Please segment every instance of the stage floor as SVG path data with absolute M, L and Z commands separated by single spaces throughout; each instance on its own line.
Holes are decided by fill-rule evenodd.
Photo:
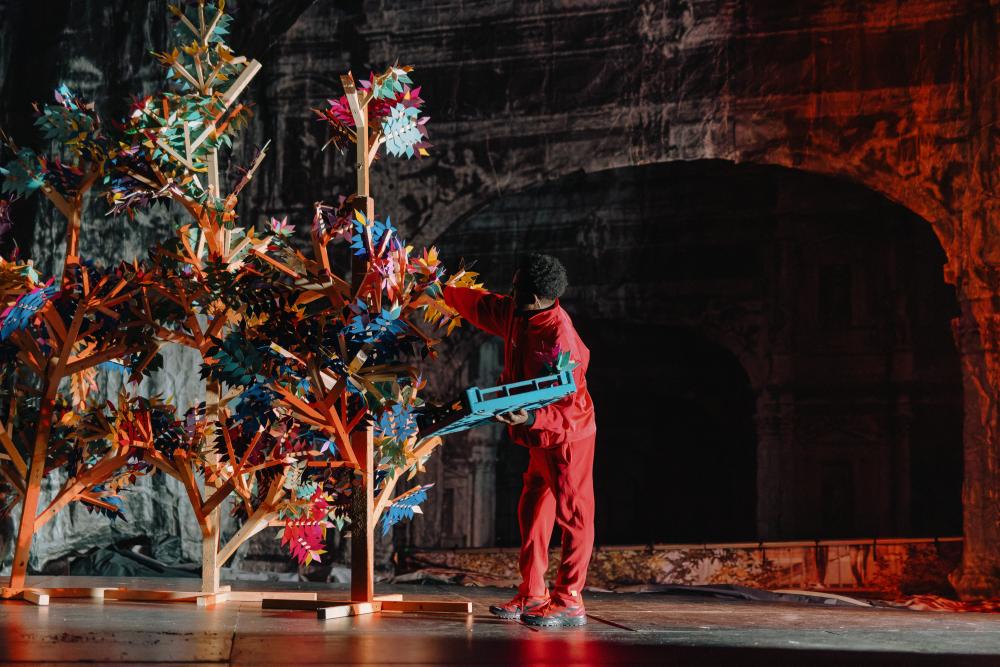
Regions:
M 474 616 L 422 613 L 394 613 L 321 621 L 311 612 L 264 611 L 256 602 L 229 602 L 207 608 L 188 603 L 150 603 L 53 599 L 47 608 L 16 601 L 0 602 L 0 659 L 5 664 L 22 662 L 123 664 L 144 663 L 305 665 L 316 664 L 588 665 L 667 664 L 922 665 L 1000 665 L 1000 614 L 958 614 L 788 603 L 747 602 L 650 594 L 591 594 L 587 597 L 590 620 L 587 627 L 544 631 L 489 616 L 487 605 L 511 597 L 511 590 L 447 586 L 384 586 L 377 593 L 402 593 L 411 599 L 472 601 Z M 136 585 L 136 580 L 62 577 L 32 579 L 32 585 L 62 587 Z M 197 580 L 141 580 L 148 587 L 189 589 Z M 233 589 L 261 590 L 261 585 L 242 582 Z

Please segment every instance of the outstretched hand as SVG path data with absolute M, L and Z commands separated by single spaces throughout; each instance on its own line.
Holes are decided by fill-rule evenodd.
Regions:
M 518 410 L 499 414 L 495 416 L 496 420 L 507 425 L 514 426 L 522 424 L 528 421 L 529 417 L 528 411 L 524 409 L 520 409 Z

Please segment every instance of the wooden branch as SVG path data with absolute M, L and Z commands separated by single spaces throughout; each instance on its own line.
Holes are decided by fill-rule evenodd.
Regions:
M 275 513 L 275 504 L 283 494 L 284 473 L 274 479 L 261 505 L 249 516 L 247 521 L 219 552 L 217 563 L 221 567 L 226 563 L 243 543 L 267 527 L 270 519 Z
M 196 36 L 200 39 L 204 39 L 206 25 L 205 21 L 204 8 L 204 0 L 198 4 L 198 9 L 199 25 L 200 31 Z
M 355 467 L 349 461 L 339 460 L 324 460 L 320 461 L 312 460 L 308 460 L 306 466 L 311 467 L 336 468 L 341 467 Z
M 375 499 L 371 519 L 372 523 L 377 523 L 383 512 L 389 503 L 396 485 L 401 477 L 397 469 L 391 479 L 385 481 L 382 490 Z
M 90 505 L 115 512 L 117 512 L 120 508 L 93 495 L 85 491 L 81 492 L 77 500 Z
M 227 308 L 226 310 L 215 317 L 204 335 L 205 345 L 213 345 L 214 343 L 213 339 L 218 336 L 222 329 L 226 324 L 232 311 L 231 309 Z
M 201 56 L 196 52 L 192 57 L 193 57 L 195 68 L 195 72 L 198 82 L 198 89 L 203 95 L 207 94 L 203 69 L 201 63 Z
M 27 476 L 27 464 L 17 448 L 10 434 L 7 429 L 0 426 L 0 443 L 10 458 L 19 475 L 23 478 Z
M 82 210 L 83 199 L 84 195 L 88 192 L 101 174 L 101 169 L 99 165 L 90 164 L 79 187 L 76 197 L 78 204 L 77 208 Z
M 67 365 L 65 371 L 66 375 L 71 375 L 79 372 L 85 369 L 138 350 L 142 348 L 135 347 L 131 348 L 123 344 L 90 355 L 81 359 L 78 359 Z
M 208 47 L 210 38 L 223 14 L 222 10 L 217 10 L 215 16 L 212 21 L 204 32 L 202 39 L 202 42 L 205 47 Z
M 61 317 L 57 311 L 47 303 L 41 310 L 41 314 L 53 338 L 61 346 L 65 341 L 67 335 L 67 331 Z
M 184 482 L 176 467 L 169 462 L 161 453 L 153 449 L 145 449 L 143 457 L 147 462 L 152 464 L 159 470 L 172 477 L 183 484 Z
M 270 140 L 268 140 L 258 153 L 254 161 L 248 169 L 232 192 L 230 196 L 237 196 L 242 190 L 252 179 L 254 174 L 266 156 L 266 151 L 270 144 Z
M 171 12 L 185 24 L 195 37 L 200 39 L 201 35 L 198 30 L 185 15 L 182 9 L 170 7 Z
M 225 481 L 209 498 L 202 507 L 202 511 L 205 516 L 210 515 L 234 490 L 236 483 L 235 478 L 238 477 L 234 475 Z
M 51 390 L 54 396 L 58 383 L 67 373 L 67 366 L 73 347 L 77 342 L 79 333 L 82 326 L 84 317 L 87 310 L 85 301 L 81 300 L 78 304 L 65 340 L 63 344 L 54 368 L 50 369 L 49 379 L 54 382 L 56 386 Z
M 175 61 L 171 63 L 171 67 L 193 86 L 197 90 L 201 91 L 201 84 L 187 71 L 185 67 L 178 62 Z
M 354 79 L 351 74 L 341 76 L 341 80 L 355 123 L 356 162 L 357 194 L 363 197 L 369 197 L 368 150 L 368 120 L 365 105 L 360 102 Z
M 240 74 L 230 86 L 221 96 L 221 102 L 223 106 L 223 112 L 230 107 L 260 70 L 262 66 L 257 60 L 250 60 Z M 219 131 L 215 123 L 208 123 L 203 131 L 195 140 L 192 144 L 192 150 L 197 150 L 213 133 Z
M 263 66 L 257 60 L 250 60 L 246 66 L 230 87 L 223 93 L 222 98 L 223 104 L 228 108 L 250 83 Z
M 22 347 L 16 355 L 22 362 L 39 377 L 45 377 L 45 367 L 47 364 L 47 360 L 41 361 L 43 358 L 38 350 L 39 356 L 38 360 L 32 352 Z M 27 337 L 34 343 L 37 350 L 37 345 L 31 337 Z
M 269 517 L 275 514 L 272 508 L 265 511 L 263 507 L 257 509 L 248 519 L 219 552 L 217 562 L 220 567 L 224 566 L 227 561 L 232 557 L 237 549 L 246 541 L 261 531 L 268 527 Z
M 319 412 L 287 389 L 276 383 L 269 383 L 269 386 L 275 391 L 281 395 L 287 405 L 302 415 L 310 418 L 323 424 L 325 415 Z
M 242 470 L 248 461 L 252 453 L 256 448 L 264 434 L 264 430 L 259 430 L 254 435 L 250 443 L 239 464 L 239 469 Z
M 169 155 L 193 172 L 205 172 L 206 168 L 199 168 L 178 153 L 171 147 L 169 145 L 158 139 L 155 144 Z
M 43 193 L 61 214 L 68 219 L 73 215 L 73 208 L 70 204 L 58 191 L 54 190 L 51 186 L 43 185 L 41 189 Z
M 22 498 L 25 494 L 25 475 L 19 473 L 16 469 L 12 469 L 12 464 L 8 461 L 4 460 L 0 460 L 0 474 L 7 479 L 10 484 L 14 487 Z
M 187 159 L 191 160 L 191 150 L 190 129 L 188 121 L 183 121 L 183 128 L 185 147 L 185 152 Z
M 373 514 L 373 522 L 377 522 L 388 505 L 392 502 L 391 495 L 395 487 L 402 475 L 411 465 L 407 465 L 395 469 L 391 480 L 387 481 L 376 499 Z M 407 461 L 418 461 L 428 455 L 443 442 L 439 436 L 431 436 L 418 445 L 407 457 Z
M 290 268 L 274 259 L 268 255 L 257 250 L 258 249 L 254 249 L 249 252 L 272 266 L 279 271 L 293 278 L 300 278 L 299 274 Z
M 35 520 L 35 527 L 36 531 L 43 526 L 68 504 L 77 499 L 80 494 L 101 481 L 115 470 L 126 463 L 129 457 L 128 449 L 125 450 L 99 462 L 75 478 L 70 478 L 45 510 L 38 515 Z
M 372 144 L 367 154 L 366 159 L 367 165 L 370 166 L 374 160 L 378 150 L 382 145 L 385 141 L 385 136 L 378 136 Z
M 211 537 L 211 526 L 209 526 L 207 518 L 202 509 L 204 503 L 188 459 L 186 456 L 175 455 L 175 460 L 180 459 L 176 468 L 179 474 L 202 533 L 205 538 Z
M 286 465 L 288 461 L 282 460 L 271 460 L 250 467 L 243 470 L 243 474 L 252 474 L 264 469 L 281 465 Z

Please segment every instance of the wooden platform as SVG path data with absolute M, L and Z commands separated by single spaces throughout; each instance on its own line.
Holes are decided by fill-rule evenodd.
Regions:
M 230 601 L 206 607 L 111 600 L 54 599 L 48 608 L 17 601 L 0 602 L 0 660 L 3 664 L 41 662 L 237 664 L 314 664 L 589 665 L 781 664 L 798 665 L 1000 665 L 1000 615 L 936 613 L 781 603 L 744 602 L 647 594 L 592 594 L 588 596 L 589 624 L 584 628 L 544 631 L 489 616 L 488 604 L 511 597 L 511 590 L 441 586 L 384 586 L 376 592 L 444 602 L 472 602 L 474 616 L 430 612 L 402 614 L 383 608 L 382 613 L 318 620 L 315 611 L 262 610 L 259 602 L 240 600 L 248 591 L 300 589 L 298 595 L 330 595 L 338 589 L 308 585 L 252 585 L 237 582 Z M 136 587 L 137 581 L 126 578 L 31 578 L 30 585 L 42 587 Z M 142 580 L 145 588 L 189 589 L 192 580 Z

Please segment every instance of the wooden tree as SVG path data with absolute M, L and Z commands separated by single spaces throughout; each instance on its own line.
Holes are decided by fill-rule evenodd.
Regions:
M 235 209 L 238 197 L 265 156 L 266 146 L 260 150 L 231 191 L 224 192 L 219 173 L 219 149 L 232 146 L 232 137 L 246 123 L 250 109 L 236 101 L 260 68 L 260 63 L 233 54 L 223 40 L 231 19 L 224 11 L 224 3 L 199 2 L 168 6 L 177 20 L 170 49 L 155 55 L 167 70 L 167 90 L 135 103 L 110 169 L 112 211 L 130 213 L 160 197 L 179 203 L 193 220 L 179 229 L 176 241 L 158 246 L 151 253 L 153 268 L 141 283 L 144 321 L 153 328 L 160 344 L 173 342 L 193 349 L 205 358 L 216 337 L 241 320 L 240 305 L 224 295 L 219 279 L 232 273 L 250 247 L 267 241 L 254 239 L 253 231 L 237 227 Z M 213 436 L 220 419 L 219 385 L 210 377 L 206 387 L 204 442 L 192 449 L 174 452 L 154 460 L 158 469 L 174 477 L 184 486 L 203 536 L 203 592 L 216 593 L 220 591 L 215 557 L 220 536 L 219 505 L 234 488 L 234 480 L 220 478 L 220 463 Z M 210 486 L 208 498 L 203 498 L 199 476 Z M 141 364 L 132 373 L 146 370 Z
M 435 339 L 423 330 L 429 326 L 451 332 L 460 319 L 440 298 L 444 271 L 433 248 L 415 256 L 388 219 L 376 220 L 368 183 L 369 168 L 382 145 L 394 156 L 427 153 L 419 89 L 409 89 L 409 68 L 393 66 L 357 87 L 350 74 L 343 78 L 346 95 L 319 114 L 331 123 L 337 145 L 357 144 L 358 190 L 335 208 L 317 204 L 310 257 L 293 247 L 291 225 L 274 220 L 264 236 L 238 224 L 235 202 L 266 154 L 262 148 L 227 195 L 218 178 L 218 154 L 249 114 L 236 100 L 260 66 L 231 53 L 222 40 L 230 22 L 221 5 L 202 1 L 171 8 L 177 19 L 173 48 L 156 56 L 168 70 L 168 90 L 136 101 L 115 137 L 100 136 L 95 113 L 62 88 L 56 97 L 62 109 L 45 110 L 42 116 L 84 160 L 68 168 L 21 150 L 5 169 L 5 187 L 21 193 L 40 188 L 67 215 L 67 265 L 59 286 L 39 283 L 29 267 L 5 264 L 4 298 L 13 303 L 3 319 L 4 348 L 40 380 L 39 415 L 30 468 L 10 441 L 11 428 L 0 429 L 7 454 L 0 467 L 11 493 L 25 496 L 15 575 L 7 596 L 22 592 L 31 530 L 75 499 L 117 516 L 117 488 L 154 468 L 181 482 L 203 533 L 203 591 L 166 595 L 158 591 L 109 591 L 110 598 L 222 600 L 218 569 L 245 540 L 271 524 L 282 526 L 282 541 L 304 563 L 321 556 L 325 529 L 349 517 L 352 524 L 352 612 L 378 609 L 373 590 L 373 527 L 382 514 L 386 527 L 414 513 L 427 491 L 423 486 L 392 497 L 401 475 L 416 472 L 441 440 L 418 440 L 413 415 L 422 383 L 412 355 L 434 356 Z M 116 359 L 134 381 L 157 370 L 161 344 L 181 344 L 200 353 L 207 400 L 178 418 L 161 402 L 122 394 L 117 405 L 57 410 L 59 382 Z M 130 215 L 158 198 L 178 202 L 193 220 L 151 251 L 149 265 L 135 263 L 102 273 L 78 259 L 78 241 L 83 193 L 99 179 L 114 213 Z M 36 516 L 37 493 L 44 470 L 69 464 L 74 473 L 49 508 Z M 219 546 L 218 508 L 233 494 L 244 524 L 225 546 Z M 60 435 L 64 448 L 50 448 L 53 417 L 61 424 L 72 414 Z M 460 272 L 449 279 L 450 284 L 474 284 L 474 275 Z M 338 268 L 338 253 L 352 259 Z
M 387 359 L 413 340 L 429 348 L 434 342 L 414 323 L 417 318 L 454 329 L 458 316 L 439 299 L 442 270 L 433 250 L 414 260 L 391 226 L 343 205 L 337 210 L 318 204 L 312 237 L 312 258 L 293 248 L 290 225 L 274 220 L 263 237 L 240 225 L 234 212 L 238 196 L 265 156 L 262 149 L 226 197 L 216 175 L 217 152 L 246 112 L 234 100 L 260 66 L 231 54 L 214 32 L 228 27 L 220 6 L 199 4 L 171 9 L 179 19 L 177 48 L 158 55 L 178 89 L 136 103 L 109 171 L 113 211 L 129 213 L 159 197 L 179 202 L 195 221 L 151 252 L 152 267 L 139 282 L 143 316 L 160 341 L 185 345 L 200 352 L 208 388 L 203 424 L 204 442 L 148 456 L 154 466 L 181 481 L 201 528 L 204 543 L 202 601 L 221 600 L 226 592 L 219 586 L 219 569 L 244 541 L 269 525 L 282 525 L 282 541 L 305 563 L 321 555 L 324 529 L 350 512 L 360 550 L 357 581 L 366 582 L 371 601 L 371 528 L 379 513 L 394 507 L 391 495 L 400 470 L 417 467 L 439 440 L 416 443 L 409 410 L 417 403 L 418 375 L 412 367 Z M 409 69 L 394 67 L 367 84 L 376 86 L 358 109 L 369 108 L 381 123 L 366 146 L 363 178 L 382 143 L 394 154 L 425 153 L 419 95 L 407 87 Z M 218 508 L 233 493 L 244 525 L 225 545 L 219 545 Z M 350 278 L 338 276 L 330 258 L 347 246 L 355 258 Z M 411 513 L 424 492 L 420 488 L 399 499 L 393 520 Z M 156 592 L 116 592 L 114 596 L 151 598 Z M 223 93 L 212 87 L 220 77 L 235 80 Z M 149 370 L 144 359 L 131 368 L 133 375 Z M 382 466 L 377 500 L 374 476 Z M 469 281 L 473 276 L 458 274 L 452 282 Z M 356 468 L 369 478 L 349 479 Z M 348 202 L 372 201 L 356 194 Z M 356 499 L 370 496 L 367 506 Z
M 38 127 L 71 157 L 39 155 L 2 137 L 15 157 L 3 168 L 3 191 L 21 195 L 40 190 L 66 219 L 67 256 L 59 283 L 40 284 L 29 265 L 20 269 L 21 283 L 5 286 L 4 298 L 17 297 L 3 317 L 3 351 L 17 361 L 0 370 L 4 384 L 13 388 L 7 424 L 3 430 L 5 490 L 24 500 L 11 582 L 4 596 L 22 593 L 32 532 L 73 499 L 109 508 L 116 506 L 94 495 L 86 484 L 100 486 L 102 474 L 112 478 L 116 471 L 103 460 L 94 461 L 93 447 L 84 446 L 86 456 L 52 457 L 51 438 L 54 428 L 93 418 L 93 406 L 60 400 L 60 382 L 71 377 L 75 396 L 84 396 L 94 381 L 94 366 L 118 359 L 135 380 L 157 368 L 159 346 L 166 341 L 179 342 L 204 352 L 233 317 L 222 299 L 204 299 L 204 274 L 174 276 L 160 266 L 124 265 L 107 272 L 79 259 L 80 224 L 88 190 L 100 184 L 115 213 L 130 213 L 160 197 L 178 201 L 196 222 L 179 232 L 199 271 L 206 260 L 224 264 L 253 241 L 245 238 L 234 241 L 231 229 L 237 196 L 263 158 L 262 150 L 228 197 L 220 197 L 217 154 L 250 114 L 247 108 L 234 102 L 261 66 L 232 54 L 222 40 L 230 20 L 218 5 L 198 4 L 171 8 L 177 18 L 174 49 L 156 56 L 168 67 L 169 90 L 137 101 L 116 135 L 105 133 L 93 105 L 80 101 L 64 85 L 56 92 L 56 104 L 39 109 Z M 196 455 L 211 445 L 208 425 L 199 424 L 196 437 L 167 448 L 142 447 L 141 460 L 180 479 L 191 494 Z M 77 463 L 54 504 L 35 517 L 41 480 L 46 472 L 69 462 Z M 220 491 L 194 508 L 207 540 L 219 538 L 216 507 L 226 495 Z M 218 399 L 214 384 L 209 382 L 207 408 L 211 419 L 217 419 Z M 122 448 L 116 445 L 103 449 L 109 461 L 119 461 Z M 22 457 L 15 441 L 30 437 Z M 34 386 L 18 378 L 26 373 L 37 376 Z M 17 407 L 27 400 L 36 413 Z M 81 470 L 79 461 L 92 464 Z
M 29 148 L 20 148 L 5 134 L 2 139 L 13 156 L 2 169 L 4 192 L 23 195 L 41 192 L 65 219 L 66 256 L 59 278 L 43 282 L 30 265 L 3 264 L 5 309 L 0 328 L 0 384 L 8 390 L 0 435 L 4 458 L 0 465 L 14 499 L 2 504 L 8 506 L 20 499 L 22 507 L 9 585 L 2 590 L 3 597 L 24 596 L 29 552 L 34 532 L 70 501 L 79 500 L 110 511 L 114 506 L 94 493 L 92 488 L 125 463 L 124 449 L 115 443 L 98 451 L 67 436 L 66 430 L 102 411 L 88 396 L 98 365 L 119 357 L 141 356 L 149 350 L 149 329 L 137 316 L 137 291 L 132 283 L 138 266 L 123 265 L 104 270 L 79 258 L 79 237 L 87 195 L 106 169 L 110 140 L 103 130 L 93 104 L 84 103 L 63 85 L 55 94 L 56 104 L 39 107 L 36 125 L 56 148 L 53 154 L 40 154 Z M 70 476 L 50 506 L 37 515 L 42 481 L 47 472 L 68 466 Z M 28 598 L 41 599 L 39 594 L 28 592 Z M 67 441 L 78 445 L 67 450 Z
M 336 212 L 318 205 L 312 233 L 313 260 L 286 251 L 284 261 L 271 263 L 298 284 L 310 285 L 296 301 L 302 304 L 324 303 L 321 324 L 300 341 L 307 343 L 306 349 L 276 349 L 295 369 L 313 379 L 304 395 L 292 396 L 287 383 L 277 382 L 274 389 L 298 419 L 315 426 L 337 442 L 335 461 L 310 460 L 307 465 L 349 471 L 352 478 L 349 511 L 352 535 L 352 573 L 351 600 L 346 603 L 265 600 L 263 605 L 275 608 L 316 608 L 322 618 L 376 611 L 384 606 L 399 610 L 470 611 L 468 606 L 375 599 L 373 583 L 374 527 L 381 515 L 387 527 L 411 513 L 426 495 L 426 487 L 418 487 L 393 498 L 397 482 L 406 472 L 415 473 L 440 442 L 439 437 L 418 440 L 413 410 L 421 404 L 417 394 L 422 385 L 416 368 L 401 362 L 404 346 L 414 343 L 432 357 L 435 340 L 422 332 L 421 322 L 430 322 L 449 333 L 459 322 L 457 314 L 440 299 L 443 271 L 434 248 L 414 257 L 389 220 L 376 219 L 370 188 L 370 168 L 383 144 L 391 155 L 426 155 L 427 144 L 419 90 L 409 88 L 411 67 L 393 66 L 359 85 L 350 73 L 341 78 L 345 94 L 317 113 L 331 124 L 334 144 L 343 149 L 354 143 L 358 188 Z M 351 245 L 351 283 L 333 278 L 331 241 L 341 239 Z M 450 279 L 451 284 L 474 284 L 475 275 L 461 272 Z M 352 389 L 360 400 L 351 401 Z

